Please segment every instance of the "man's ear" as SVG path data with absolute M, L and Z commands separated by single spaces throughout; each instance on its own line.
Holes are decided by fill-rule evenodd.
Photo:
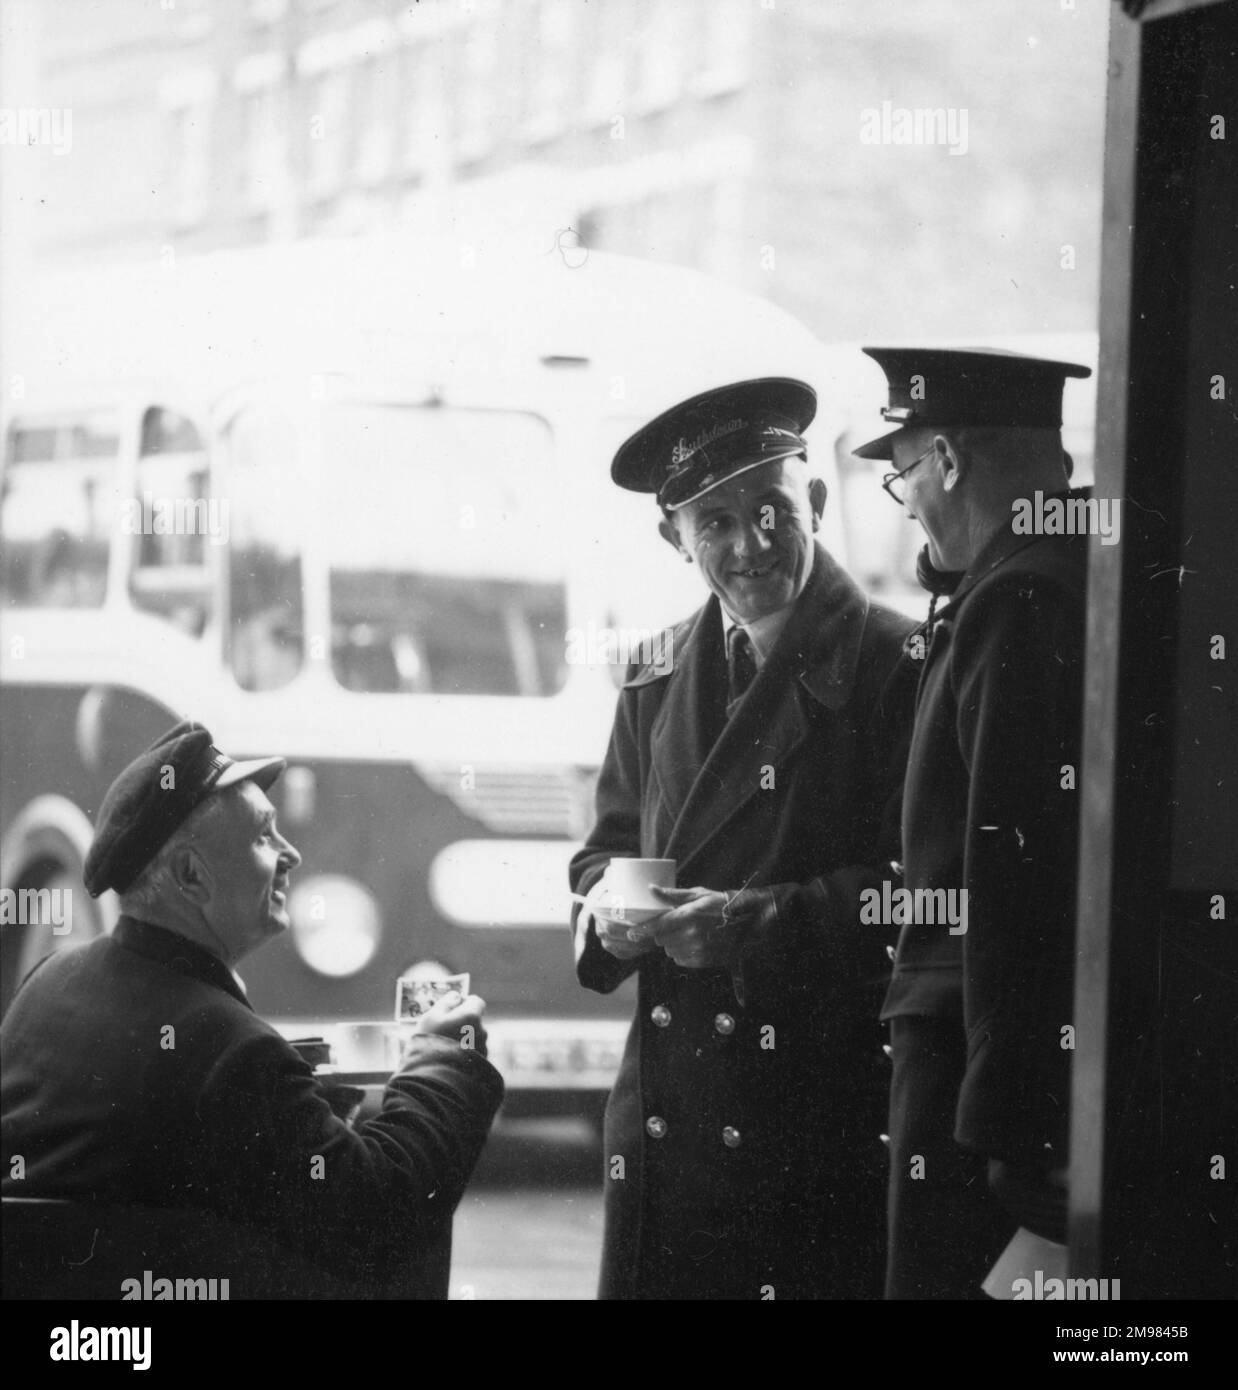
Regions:
M 828 487 L 824 480 L 817 478 L 812 478 L 809 483 L 808 491 L 813 517 L 813 532 L 817 531 L 823 514 L 828 494 Z
M 936 435 L 933 441 L 934 457 L 931 465 L 937 469 L 943 490 L 950 491 L 960 485 L 967 470 L 966 460 L 951 440 L 944 436 Z
M 208 902 L 215 890 L 214 876 L 206 859 L 194 845 L 186 844 L 174 851 L 169 866 L 170 873 L 178 891 L 183 897 L 201 906 Z
M 658 526 L 659 533 L 687 562 L 692 563 L 692 557 L 690 553 L 683 545 L 676 526 L 664 516 Z

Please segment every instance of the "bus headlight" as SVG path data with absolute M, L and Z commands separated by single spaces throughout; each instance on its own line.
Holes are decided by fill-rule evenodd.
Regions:
M 294 944 L 302 960 L 317 973 L 334 978 L 344 978 L 358 973 L 374 958 L 381 936 L 381 920 L 378 906 L 371 894 L 359 883 L 343 875 L 314 875 L 293 886 L 288 908 Z

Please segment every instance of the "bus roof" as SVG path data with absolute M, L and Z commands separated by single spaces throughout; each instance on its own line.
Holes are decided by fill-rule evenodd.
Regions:
M 794 375 L 814 380 L 821 375 L 821 344 L 795 317 L 760 297 L 722 285 L 693 270 L 553 245 L 540 250 L 484 248 L 390 236 L 283 244 L 259 248 L 60 270 L 13 287 L 4 323 L 7 362 L 26 379 L 30 399 L 107 391 L 119 383 L 173 383 L 206 401 L 239 384 L 276 375 L 290 380 L 332 376 L 421 390 L 460 378 L 591 368 L 590 379 L 643 415 L 714 384 L 755 375 Z

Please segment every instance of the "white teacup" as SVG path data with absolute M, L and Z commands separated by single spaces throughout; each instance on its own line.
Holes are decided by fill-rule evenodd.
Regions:
M 604 881 L 608 895 L 606 916 L 637 925 L 667 910 L 667 904 L 658 900 L 650 891 L 650 886 L 675 887 L 677 863 L 672 859 L 615 858 L 610 861 L 604 875 Z

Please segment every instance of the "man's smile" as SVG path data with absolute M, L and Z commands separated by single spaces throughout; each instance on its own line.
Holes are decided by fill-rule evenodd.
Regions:
M 743 569 L 732 570 L 733 577 L 749 580 L 757 580 L 766 578 L 779 567 L 780 561 L 778 557 L 773 557 Z

